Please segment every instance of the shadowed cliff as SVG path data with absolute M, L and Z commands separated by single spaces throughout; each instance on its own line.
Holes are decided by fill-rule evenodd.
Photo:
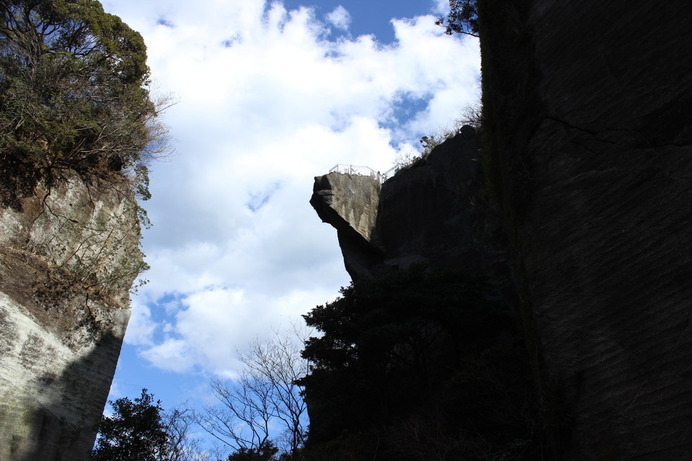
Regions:
M 549 453 L 553 459 L 686 459 L 692 456 L 692 335 L 689 328 L 692 264 L 692 188 L 692 129 L 691 28 L 687 2 L 564 1 L 480 2 L 484 119 L 483 155 L 504 219 L 532 349 L 543 392 Z
M 416 264 L 440 267 L 462 267 L 471 272 L 478 272 L 495 263 L 497 248 L 491 248 L 483 235 L 498 234 L 498 229 L 488 212 L 481 168 L 478 136 L 472 127 L 466 125 L 459 134 L 435 148 L 430 155 L 399 171 L 392 177 L 381 184 L 375 177 L 334 173 L 315 178 L 314 190 L 310 202 L 321 219 L 335 227 L 347 270 L 354 280 L 364 277 L 371 277 L 379 271 L 394 268 L 404 269 Z
M 304 353 L 314 366 L 303 382 L 311 420 L 307 459 L 392 459 L 403 460 L 452 459 L 534 459 L 537 447 L 537 405 L 522 334 L 518 305 L 499 224 L 488 204 L 480 165 L 478 135 L 470 126 L 382 184 L 370 177 L 333 173 L 316 179 L 312 203 L 321 218 L 336 228 L 346 267 L 354 280 L 337 301 L 318 307 L 304 318 L 324 336 L 308 340 Z
M 483 123 L 480 152 L 461 146 L 462 156 L 441 161 L 435 153 L 381 185 L 374 231 L 355 245 L 343 245 L 344 260 L 356 284 L 391 269 L 403 270 L 416 266 L 464 269 L 488 277 L 495 294 L 519 314 L 540 408 L 540 428 L 535 435 L 542 441 L 542 459 L 689 459 L 692 455 L 692 335 L 689 326 L 692 266 L 692 137 L 691 20 L 685 1 L 667 3 L 527 0 L 479 1 L 483 79 Z M 362 269 L 348 261 L 366 261 L 359 254 L 377 249 L 379 255 Z

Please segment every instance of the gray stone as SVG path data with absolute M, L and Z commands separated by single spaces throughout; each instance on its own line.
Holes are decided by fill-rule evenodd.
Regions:
M 135 202 L 126 179 L 86 182 L 74 175 L 49 190 L 43 184 L 36 188 L 35 195 L 22 199 L 22 212 L 7 208 L 0 209 L 0 381 L 0 460 L 87 460 L 95 435 L 94 429 L 103 410 L 115 369 L 129 316 L 129 290 L 142 265 Z

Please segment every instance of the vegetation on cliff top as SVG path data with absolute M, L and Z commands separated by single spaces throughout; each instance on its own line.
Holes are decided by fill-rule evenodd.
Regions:
M 146 62 L 146 48 L 141 35 L 122 22 L 118 17 L 104 12 L 100 2 L 93 0 L 7 0 L 0 5 L 0 169 L 4 178 L 0 186 L 0 199 L 3 204 L 18 207 L 20 198 L 30 193 L 40 180 L 49 184 L 62 178 L 67 171 L 76 172 L 85 179 L 91 176 L 110 177 L 113 173 L 129 176 L 137 193 L 144 199 L 148 198 L 146 159 L 162 149 L 163 130 L 156 120 L 157 108 L 148 95 L 149 72 Z

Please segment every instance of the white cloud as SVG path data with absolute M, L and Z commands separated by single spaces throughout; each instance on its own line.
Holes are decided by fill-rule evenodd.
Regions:
M 143 34 L 148 47 L 152 77 L 163 93 L 172 92 L 179 102 L 165 114 L 177 151 L 170 159 L 152 165 L 151 186 L 154 198 L 145 205 L 155 226 L 144 233 L 144 245 L 152 270 L 144 275 L 150 282 L 136 299 L 127 341 L 141 348 L 141 355 L 157 367 L 182 372 L 193 370 L 231 374 L 236 365 L 233 352 L 258 337 L 335 297 L 339 287 L 348 283 L 334 229 L 321 222 L 308 203 L 315 175 L 324 174 L 337 163 L 363 164 L 382 171 L 389 169 L 399 150 L 424 135 L 452 122 L 464 106 L 476 102 L 480 52 L 474 38 L 445 36 L 432 15 L 393 22 L 397 42 L 384 46 L 369 36 L 329 40 L 328 25 L 317 20 L 312 9 L 287 10 L 281 3 L 265 4 L 262 0 L 201 1 L 118 0 L 104 3 L 107 11 L 117 14 Z M 396 108 L 404 94 L 430 101 L 410 119 L 396 121 Z M 326 17 L 333 27 L 348 28 L 348 12 L 339 6 Z
M 143 305 L 135 301 L 132 305 L 130 322 L 128 323 L 126 339 L 127 343 L 138 346 L 149 346 L 153 344 L 152 339 L 156 329 L 156 324 L 151 317 L 151 312 L 148 306 Z
M 327 21 L 337 28 L 345 31 L 349 28 L 351 21 L 351 17 L 349 12 L 342 5 L 338 5 L 337 7 L 326 16 Z
M 433 6 L 430 11 L 437 16 L 446 17 L 449 13 L 450 9 L 449 0 L 433 0 Z

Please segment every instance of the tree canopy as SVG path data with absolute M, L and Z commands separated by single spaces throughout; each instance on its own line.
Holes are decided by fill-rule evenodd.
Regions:
M 5 0 L 0 5 L 0 170 L 7 179 L 0 190 L 0 197 L 6 205 L 27 193 L 38 180 L 55 180 L 67 169 L 83 175 L 95 174 L 100 176 L 137 170 L 142 177 L 142 158 L 157 147 L 156 107 L 150 99 L 148 90 L 149 70 L 146 64 L 146 48 L 142 37 L 115 16 L 104 12 L 97 0 Z M 146 185 L 138 191 L 147 199 Z
M 111 403 L 114 412 L 112 416 L 104 416 L 99 424 L 96 445 L 92 452 L 91 459 L 97 461 L 157 461 L 168 458 L 169 437 L 166 425 L 163 419 L 163 409 L 159 401 L 154 401 L 154 397 L 146 389 L 142 389 L 141 396 L 132 401 L 128 398 L 121 398 Z
M 303 354 L 311 363 L 310 373 L 299 382 L 305 386 L 305 398 L 310 404 L 310 428 L 305 449 L 311 459 L 375 459 L 419 460 L 424 459 L 533 459 L 534 404 L 530 373 L 514 309 L 488 280 L 456 270 L 426 270 L 422 266 L 383 274 L 371 279 L 363 279 L 342 290 L 341 298 L 314 309 L 304 317 L 308 325 L 323 333 L 307 341 Z
M 227 461 L 273 461 L 278 458 L 275 457 L 279 450 L 271 441 L 268 440 L 263 442 L 257 448 L 246 448 L 242 447 L 232 454 L 228 456 Z

